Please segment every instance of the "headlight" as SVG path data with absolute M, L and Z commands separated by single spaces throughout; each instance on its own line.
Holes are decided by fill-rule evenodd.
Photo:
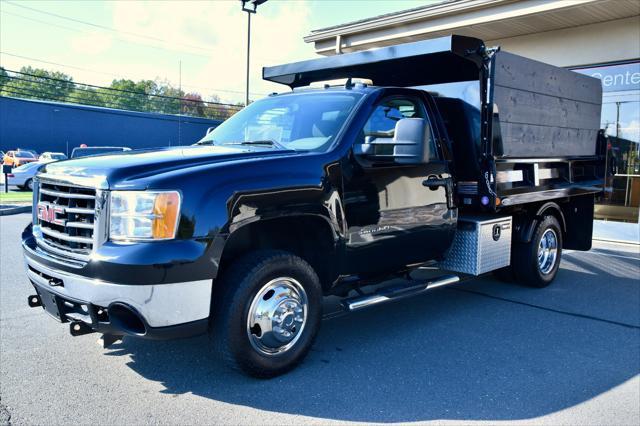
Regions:
M 150 191 L 112 191 L 111 195 L 109 236 L 113 240 L 154 240 L 173 239 L 177 230 L 180 208 L 180 194 L 175 191 L 154 192 Z

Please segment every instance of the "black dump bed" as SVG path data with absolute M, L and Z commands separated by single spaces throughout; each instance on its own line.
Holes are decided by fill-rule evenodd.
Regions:
M 478 39 L 453 35 L 447 37 L 322 58 L 263 69 L 263 78 L 295 88 L 314 82 L 348 77 L 369 79 L 377 86 L 414 87 L 446 83 L 476 82 L 480 96 L 480 105 L 472 105 L 461 99 L 436 96 L 435 100 L 448 132 L 454 156 L 454 167 L 459 205 L 467 210 L 493 210 L 508 206 L 574 195 L 601 192 L 604 175 L 604 139 L 599 131 L 602 93 L 600 80 L 493 48 L 489 49 Z
M 499 123 L 500 136 L 496 148 L 496 155 L 503 157 L 550 157 L 567 156 L 572 157 L 596 155 L 596 143 L 600 123 L 602 92 L 600 80 L 564 69 L 499 50 L 493 57 L 493 112 Z
M 459 98 L 455 98 L 436 96 L 434 99 L 448 134 L 455 161 L 453 165 L 455 174 L 459 181 L 467 182 L 476 180 L 479 172 L 479 165 L 478 158 L 482 156 L 483 148 L 481 142 L 482 138 L 481 131 L 481 113 L 479 108 Z

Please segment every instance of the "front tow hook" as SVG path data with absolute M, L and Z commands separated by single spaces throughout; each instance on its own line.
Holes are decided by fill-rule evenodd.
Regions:
M 28 305 L 31 307 L 41 307 L 42 305 L 42 303 L 39 295 L 32 295 L 28 296 Z
M 83 322 L 79 321 L 72 321 L 70 324 L 70 334 L 73 336 L 79 336 L 92 333 L 95 332 L 93 329 Z

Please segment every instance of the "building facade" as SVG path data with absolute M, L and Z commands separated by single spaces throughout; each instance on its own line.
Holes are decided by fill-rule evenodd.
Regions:
M 70 155 L 73 149 L 83 144 L 90 146 L 124 146 L 134 149 L 194 144 L 204 136 L 210 127 L 217 127 L 222 121 L 195 117 L 153 113 L 147 113 L 59 102 L 21 99 L 1 96 L 0 101 L 0 150 L 31 149 L 39 153 L 46 151 L 60 152 Z
M 449 0 L 441 2 L 430 2 L 422 7 L 374 17 L 327 28 L 313 30 L 304 40 L 313 44 L 318 55 L 331 55 L 456 34 L 480 38 L 489 46 L 498 46 L 507 51 L 600 78 L 603 86 L 603 101 L 601 125 L 610 137 L 610 163 L 614 175 L 606 184 L 605 195 L 596 207 L 596 218 L 636 223 L 640 222 L 639 212 L 640 196 L 640 0 Z

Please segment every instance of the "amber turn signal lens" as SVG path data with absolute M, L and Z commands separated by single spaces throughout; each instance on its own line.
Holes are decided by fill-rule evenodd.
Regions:
M 155 200 L 153 211 L 155 217 L 152 226 L 152 233 L 153 239 L 170 239 L 175 237 L 176 230 L 178 222 L 178 217 L 180 206 L 180 195 L 176 192 L 165 192 L 158 194 Z

